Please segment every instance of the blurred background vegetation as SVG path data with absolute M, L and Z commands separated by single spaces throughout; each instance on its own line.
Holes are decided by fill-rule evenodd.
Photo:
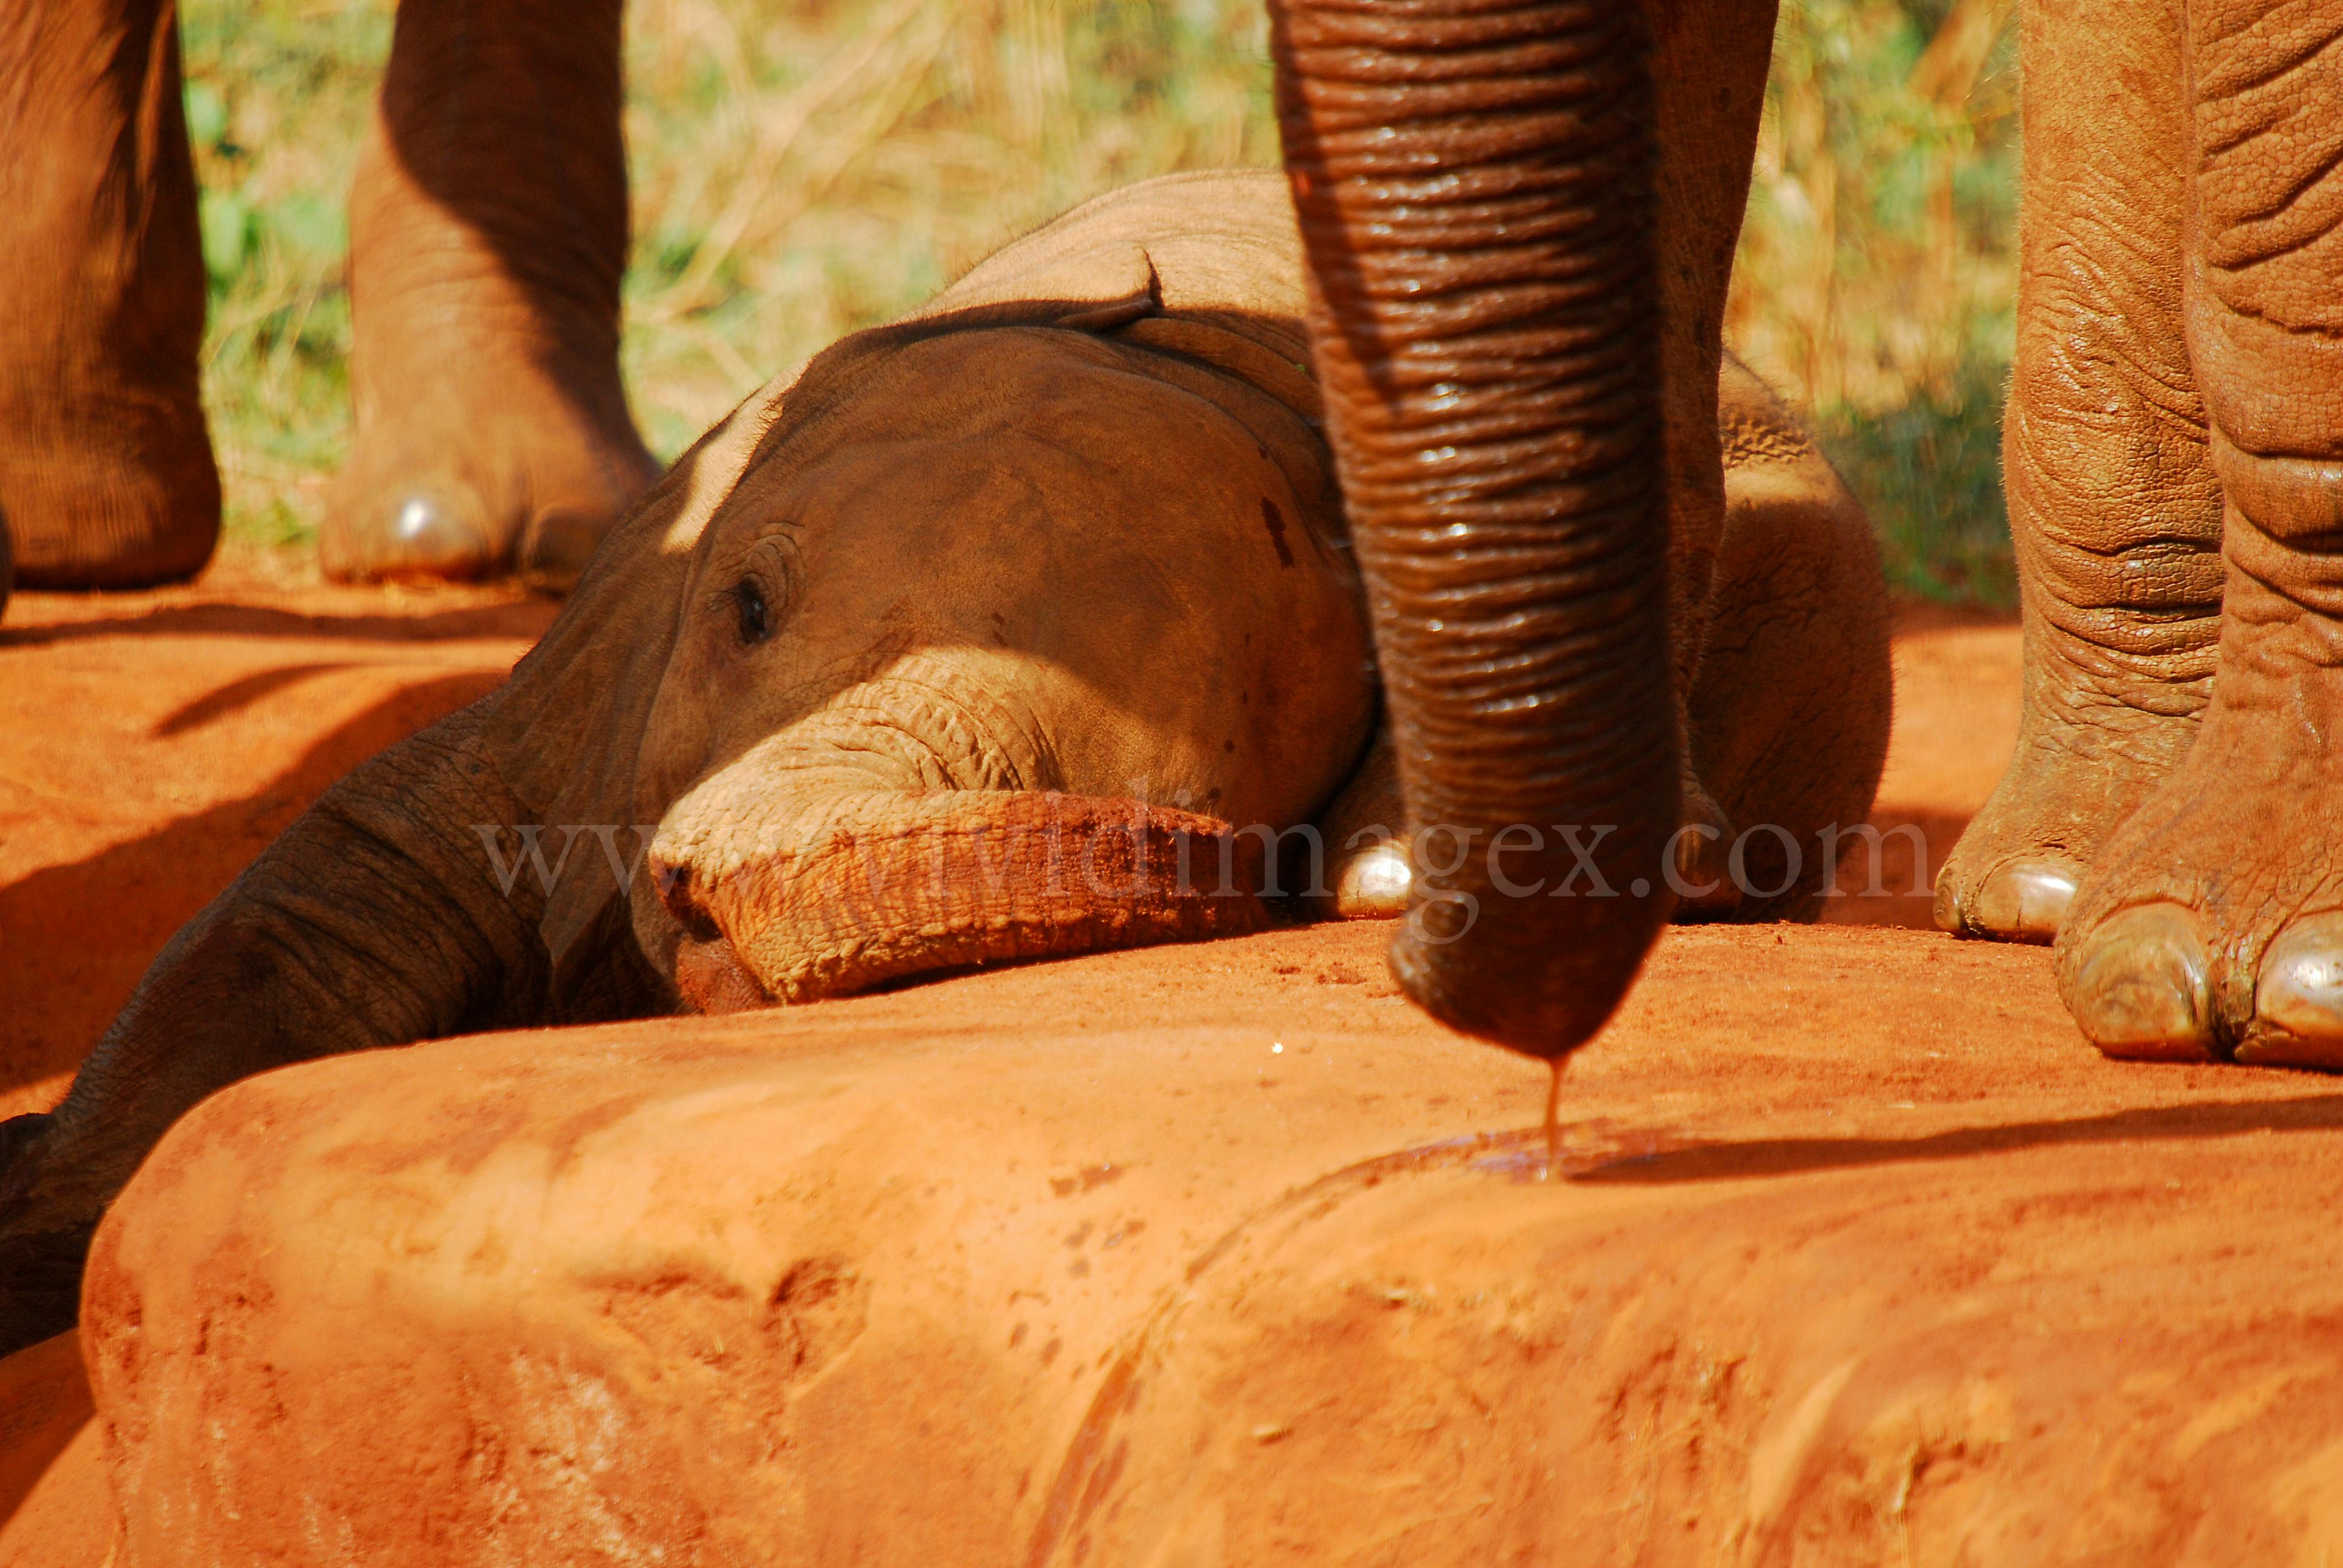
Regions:
M 1172 169 L 1274 164 L 1262 0 L 634 0 L 628 18 L 628 136 L 636 226 L 624 354 L 633 407 L 655 451 L 670 457 L 752 387 L 846 332 L 907 309 L 996 246 L 1100 190 Z M 1728 317 L 1727 340 L 1799 405 L 1876 520 L 1894 587 L 1907 597 L 2006 605 L 2013 594 L 1998 475 L 1998 415 L 2012 338 L 2016 75 L 2008 0 L 1785 0 L 1755 183 Z M 390 0 L 185 0 L 184 39 L 211 296 L 205 381 L 236 536 L 302 545 L 348 434 L 343 198 L 392 25 Z

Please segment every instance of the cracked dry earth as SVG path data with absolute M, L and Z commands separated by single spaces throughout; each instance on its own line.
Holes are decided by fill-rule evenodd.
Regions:
M 2308 1075 L 2102 1061 L 2058 1010 L 2045 950 L 1957 943 L 1925 930 L 1927 896 L 1845 900 L 1827 926 L 1674 931 L 1613 1030 L 1572 1064 L 1564 1161 L 1544 1167 L 1541 1069 L 1441 1037 L 1382 978 L 1380 929 L 1331 926 L 1038 966 L 783 1012 L 472 1039 L 278 1072 L 216 1098 L 166 1141 L 100 1236 L 82 1332 L 0 1362 L 0 1563 L 2314 1563 L 2343 1536 L 2343 1093 Z M 167 933 L 340 766 L 495 679 L 545 615 L 528 602 L 280 592 L 228 580 L 174 595 L 20 603 L 0 641 L 6 672 L 0 1024 L 15 1104 L 42 1104 Z M 1880 817 L 1921 824 L 1938 857 L 1993 783 L 2016 710 L 2015 628 L 1929 623 L 1902 637 L 1899 731 Z

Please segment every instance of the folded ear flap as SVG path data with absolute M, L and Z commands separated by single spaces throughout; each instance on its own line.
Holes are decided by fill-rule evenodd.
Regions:
M 1159 309 L 1161 303 L 1161 282 L 1146 248 L 1131 240 L 1111 240 L 1071 250 L 1052 242 L 1062 225 L 1052 225 L 996 253 L 898 325 L 947 326 L 953 330 L 1001 326 L 1043 326 L 1102 334 Z
M 595 983 L 609 933 L 628 930 L 623 879 L 647 849 L 648 831 L 634 833 L 632 806 L 639 743 L 676 636 L 678 618 L 699 534 L 747 470 L 760 438 L 779 417 L 788 383 L 779 380 L 758 391 L 679 458 L 599 549 L 553 627 L 488 703 L 479 744 L 528 823 L 604 831 L 580 839 L 549 893 L 539 928 L 553 967 L 556 1015 L 572 1016 L 569 990 Z

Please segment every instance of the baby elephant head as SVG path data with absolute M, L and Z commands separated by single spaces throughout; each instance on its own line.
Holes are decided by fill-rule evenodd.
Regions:
M 689 1004 L 708 1011 L 811 999 L 967 966 L 1249 930 L 1261 924 L 1262 833 L 1307 821 L 1358 757 L 1375 701 L 1360 594 L 1323 491 L 1279 457 L 1316 444 L 1283 406 L 1227 379 L 1180 370 L 1151 352 L 1075 330 L 1022 327 L 955 332 L 890 345 L 802 382 L 701 538 L 638 769 L 637 807 L 661 822 L 632 901 L 638 939 Z

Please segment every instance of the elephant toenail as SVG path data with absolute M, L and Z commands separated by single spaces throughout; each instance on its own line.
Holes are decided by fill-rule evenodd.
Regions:
M 1989 874 L 1979 885 L 1965 913 L 1966 929 L 1973 933 L 2005 940 L 2046 943 L 2054 940 L 2072 903 L 2078 881 L 2074 869 L 2057 861 L 2028 859 L 2007 862 Z
M 2328 911 L 2305 916 L 2284 929 L 2262 958 L 2256 988 L 2253 1021 L 2236 1052 L 2238 1060 L 2251 1063 L 2343 1070 L 2343 911 Z
M 1379 919 L 1402 917 L 1407 912 L 1412 874 L 1405 849 L 1397 840 L 1385 840 L 1355 855 L 1337 868 L 1333 898 L 1337 914 L 1345 919 Z
M 482 507 L 467 487 L 433 481 L 393 493 L 344 528 L 329 528 L 320 545 L 329 576 L 380 579 L 417 578 L 471 579 L 491 573 L 501 565 Z
M 1935 889 L 1933 910 L 1933 922 L 1939 930 L 1956 935 L 1963 931 L 1959 898 L 1949 873 L 1940 874 Z
M 2207 951 L 2189 912 L 2173 904 L 2152 904 L 2123 910 L 2107 920 L 2087 938 L 2073 970 L 2069 1003 L 2079 1028 L 2098 1050 L 2109 1057 L 2157 1060 L 2217 1060 Z

